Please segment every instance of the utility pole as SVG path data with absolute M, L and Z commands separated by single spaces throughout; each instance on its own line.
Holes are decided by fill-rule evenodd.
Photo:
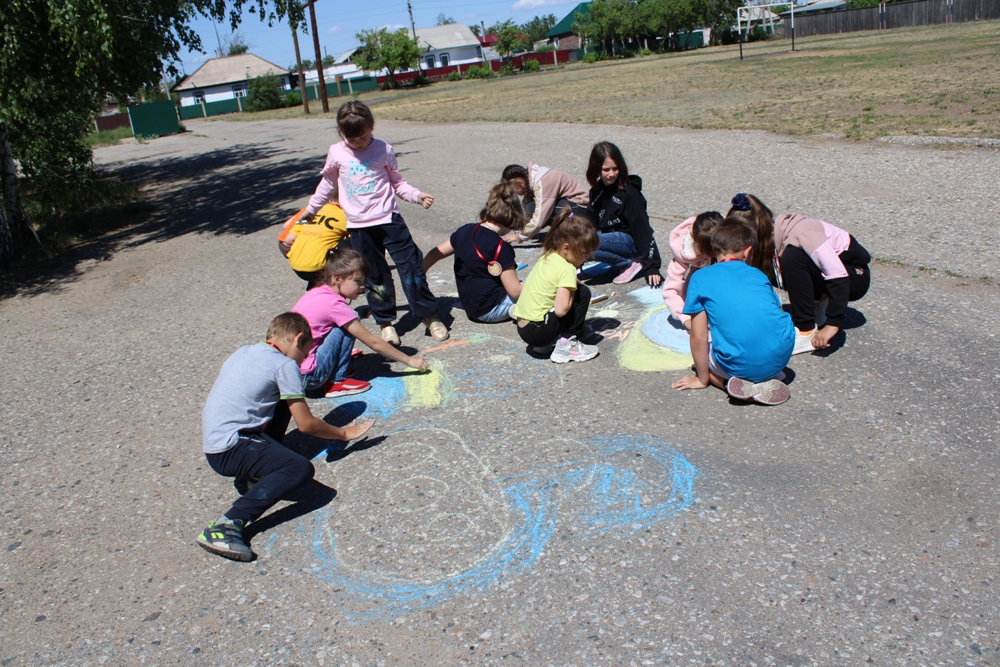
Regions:
M 293 24 L 291 26 L 296 58 L 297 69 L 298 73 L 300 92 L 305 114 L 310 114 L 308 99 L 308 94 L 306 86 L 306 81 L 302 64 L 300 53 L 299 43 L 297 37 L 297 26 Z
M 411 30 L 413 39 L 416 40 L 415 25 L 413 16 L 411 0 L 407 0 L 407 4 L 408 8 L 411 25 Z
M 310 0 L 308 4 L 310 16 L 316 60 L 316 67 L 319 79 L 319 84 L 323 110 L 324 113 L 329 113 L 329 105 L 322 65 L 322 54 L 319 41 L 317 24 L 315 11 L 314 7 L 316 0 Z

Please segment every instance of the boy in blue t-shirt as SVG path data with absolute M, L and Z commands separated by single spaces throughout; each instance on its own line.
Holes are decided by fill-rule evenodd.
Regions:
M 789 388 L 778 379 L 791 356 L 795 340 L 795 331 L 789 314 L 783 311 L 778 298 L 764 273 L 745 262 L 756 242 L 756 231 L 736 218 L 727 218 L 713 230 L 711 242 L 717 263 L 694 272 L 689 282 L 683 313 L 691 316 L 691 347 L 697 373 L 674 382 L 671 386 L 680 390 L 705 388 L 710 383 L 726 391 L 734 398 L 770 405 L 781 404 L 790 398 Z M 710 327 L 712 335 L 711 343 L 707 335 Z
M 372 427 L 372 421 L 341 428 L 330 425 L 314 416 L 306 404 L 299 367 L 311 348 L 312 336 L 309 324 L 302 315 L 289 312 L 276 317 L 269 325 L 266 344 L 243 346 L 226 360 L 208 396 L 203 413 L 203 447 L 209 465 L 220 475 L 237 478 L 235 484 L 241 495 L 227 512 L 198 535 L 197 543 L 210 552 L 238 561 L 251 561 L 253 554 L 243 537 L 243 527 L 258 518 L 278 501 L 313 478 L 314 468 L 309 460 L 281 445 L 290 418 L 294 418 L 300 432 L 326 439 L 346 441 L 360 437 Z

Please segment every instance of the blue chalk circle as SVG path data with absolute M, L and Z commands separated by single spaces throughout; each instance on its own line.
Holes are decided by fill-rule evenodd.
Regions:
M 642 334 L 656 344 L 670 349 L 679 353 L 690 354 L 690 336 L 681 323 L 673 318 L 668 309 L 664 307 L 649 314 L 642 324 Z
M 315 563 L 311 570 L 319 578 L 340 589 L 347 598 L 363 602 L 361 611 L 346 611 L 349 617 L 359 621 L 392 618 L 432 606 L 466 591 L 487 590 L 517 576 L 522 576 L 534 569 L 557 529 L 568 539 L 585 542 L 595 534 L 613 530 L 628 535 L 674 517 L 694 503 L 694 483 L 701 473 L 678 451 L 657 440 L 644 437 L 615 436 L 576 441 L 582 458 L 517 475 L 492 479 L 485 485 L 486 492 L 509 506 L 511 522 L 500 530 L 496 542 L 481 555 L 474 555 L 471 565 L 459 573 L 421 580 L 406 577 L 403 570 L 393 573 L 373 570 L 367 564 L 349 568 L 338 557 L 338 545 L 333 526 L 339 515 L 329 507 L 316 512 L 311 535 Z M 397 549 L 410 549 L 416 545 L 400 544 Z M 363 530 L 361 525 L 347 530 Z M 413 468 L 407 474 L 419 474 Z

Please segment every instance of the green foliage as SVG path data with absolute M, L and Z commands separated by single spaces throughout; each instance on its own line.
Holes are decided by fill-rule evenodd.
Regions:
M 248 95 L 244 107 L 247 111 L 255 112 L 284 107 L 285 105 L 278 78 L 274 75 L 263 75 L 250 80 Z
M 496 23 L 488 29 L 488 33 L 497 37 L 497 42 L 493 48 L 502 58 L 511 56 L 517 50 L 525 50 L 531 48 L 531 43 L 527 36 L 513 21 L 509 19 L 501 23 Z
M 528 42 L 532 44 L 545 38 L 545 34 L 557 23 L 556 15 L 550 14 L 546 16 L 537 16 L 520 26 L 520 30 L 526 34 Z
M 303 59 L 301 62 L 304 70 L 308 70 L 312 69 L 316 66 L 313 60 L 307 59 Z
M 455 19 L 447 16 L 443 13 L 439 13 L 437 17 L 437 21 L 436 25 L 440 26 L 444 25 L 455 24 Z
M 426 76 L 423 71 L 419 71 L 415 77 L 410 81 L 409 85 L 414 88 L 427 86 L 432 83 L 431 79 Z
M 248 53 L 250 48 L 249 44 L 243 36 L 239 32 L 235 32 L 222 44 L 227 56 L 234 56 Z
M 416 40 L 410 37 L 409 32 L 404 28 L 390 33 L 385 27 L 377 30 L 365 30 L 358 32 L 356 36 L 361 45 L 354 55 L 353 62 L 363 70 L 369 71 L 388 70 L 388 85 L 395 86 L 395 73 L 416 67 L 422 52 Z
M 491 68 L 488 64 L 484 64 L 481 66 L 473 65 L 466 71 L 465 76 L 466 79 L 485 79 L 493 77 L 493 72 Z
M 499 72 L 499 76 L 504 76 L 513 75 L 515 72 L 515 70 L 513 62 L 507 61 L 502 63 Z
M 130 126 L 124 126 L 110 130 L 91 133 L 84 137 L 84 141 L 88 146 L 92 147 L 118 144 L 122 139 L 131 138 L 133 134 Z
M 852 9 L 870 7 L 876 6 L 880 4 L 880 0 L 847 0 L 846 9 Z
M 756 25 L 746 34 L 746 41 L 749 42 L 765 41 L 771 38 L 772 35 L 762 26 Z
M 331 55 L 325 55 L 322 60 L 322 66 L 326 67 L 334 66 L 336 58 Z
M 451 81 L 458 81 L 462 79 L 461 74 L 457 71 L 452 71 L 448 76 L 448 80 Z
M 638 7 L 629 0 L 591 0 L 587 14 L 577 13 L 574 28 L 576 34 L 601 44 L 603 50 L 607 52 L 610 45 L 610 53 L 616 53 L 626 37 L 635 35 L 640 25 Z M 680 1 L 678 0 L 645 0 L 643 4 L 664 1 Z
M 287 91 L 284 96 L 284 107 L 291 107 L 296 106 L 302 104 L 302 99 L 300 91 Z
M 469 27 L 471 31 L 476 37 L 480 37 L 482 32 L 481 28 L 478 24 L 473 24 L 469 26 Z
M 539 71 L 541 66 L 538 60 L 531 59 L 524 61 L 522 71 L 529 72 L 535 72 Z
M 544 44 L 534 48 L 534 52 L 539 53 L 544 53 L 551 52 L 556 50 L 554 46 L 550 44 Z
M 588 52 L 584 54 L 582 61 L 585 63 L 592 64 L 598 61 L 597 52 Z
M 790 5 L 776 5 L 768 8 L 772 13 L 776 14 L 780 14 L 789 11 L 791 7 Z M 878 0 L 876 0 L 877 4 Z

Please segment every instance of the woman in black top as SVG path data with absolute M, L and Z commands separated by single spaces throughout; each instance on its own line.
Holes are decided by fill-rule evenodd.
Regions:
M 599 142 L 593 147 L 587 172 L 587 179 L 590 185 L 590 206 L 597 224 L 601 246 L 593 255 L 596 260 L 610 264 L 619 273 L 613 282 L 624 285 L 640 274 L 651 287 L 659 286 L 663 278 L 660 274 L 661 258 L 648 217 L 646 200 L 641 192 L 642 179 L 635 175 L 629 175 L 626 163 L 618 147 L 610 142 Z

